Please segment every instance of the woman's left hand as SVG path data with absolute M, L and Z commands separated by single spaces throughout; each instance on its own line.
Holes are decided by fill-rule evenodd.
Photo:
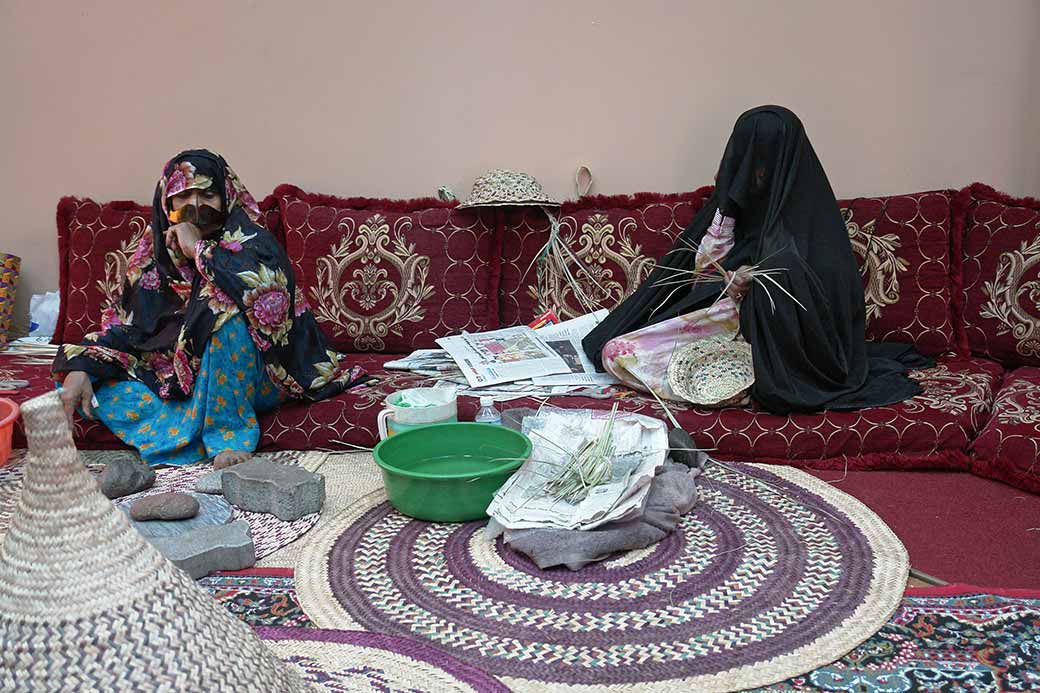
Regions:
M 172 226 L 166 231 L 165 240 L 168 247 L 175 241 L 186 258 L 194 259 L 196 254 L 195 248 L 197 243 L 201 238 L 201 232 L 197 226 L 189 222 L 183 222 Z
M 734 272 L 725 272 L 723 279 L 726 285 L 726 293 L 733 301 L 740 302 L 750 287 L 752 280 L 751 273 L 752 267 L 745 265 L 739 268 Z

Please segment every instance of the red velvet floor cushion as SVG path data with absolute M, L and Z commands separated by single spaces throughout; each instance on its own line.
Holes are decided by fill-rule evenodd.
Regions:
M 151 207 L 127 201 L 99 202 L 89 199 L 66 197 L 59 202 L 57 210 L 57 231 L 58 235 L 60 308 L 53 343 L 80 343 L 86 334 L 99 329 L 102 311 L 119 298 L 128 261 L 136 249 L 137 241 L 151 221 Z M 284 242 L 276 198 L 269 196 L 260 203 L 262 217 L 258 221 L 267 227 L 280 241 Z
M 345 199 L 309 193 L 290 185 L 280 185 L 274 193 L 279 197 L 288 253 L 292 266 L 318 321 L 334 348 L 344 352 L 398 353 L 435 346 L 435 339 L 464 331 L 477 332 L 497 328 L 498 320 L 494 287 L 494 213 L 456 207 L 436 200 L 395 201 L 364 199 Z
M 972 352 L 998 360 L 1009 366 L 1023 365 L 1040 366 L 1040 200 L 1028 198 L 1013 198 L 977 183 L 958 194 L 958 207 L 963 209 L 963 320 L 967 342 Z
M 1016 487 L 1040 494 L 1040 367 L 1022 367 L 1006 374 L 1003 384 L 997 394 L 993 409 L 993 415 L 972 446 L 974 457 L 972 471 L 979 475 L 999 480 Z
M 951 468 L 966 469 L 971 465 L 965 450 L 987 418 L 1003 369 L 997 364 L 981 359 L 948 359 L 943 359 L 936 368 L 916 374 L 926 391 L 912 400 L 897 405 L 854 412 L 780 417 L 746 409 L 702 410 L 674 405 L 672 410 L 701 446 L 716 449 L 719 458 L 787 464 L 816 468 L 851 469 Z M 384 396 L 394 390 L 421 384 L 420 379 L 407 373 L 379 371 L 378 364 L 392 357 L 371 355 L 361 364 L 384 379 L 365 390 L 358 390 L 309 406 L 289 405 L 264 421 L 263 446 L 290 448 L 323 447 L 346 448 L 343 443 L 370 446 L 377 441 L 375 421 Z M 633 394 L 621 400 L 621 408 L 663 418 L 663 411 L 651 397 Z M 613 401 L 561 396 L 549 401 L 557 406 L 609 409 Z M 460 398 L 460 418 L 472 418 L 477 402 L 471 397 Z M 502 408 L 540 405 L 540 401 L 520 399 L 498 405 Z
M 421 386 L 425 381 L 421 377 L 399 371 L 382 371 L 382 363 L 402 355 L 365 354 L 350 356 L 353 362 L 380 376 L 379 382 L 351 390 L 336 397 L 313 404 L 291 403 L 259 418 L 262 432 L 260 450 L 293 449 L 350 449 L 349 444 L 371 446 L 378 440 L 376 419 L 384 397 L 397 389 Z M 22 358 L 0 353 L 0 379 L 26 379 L 31 385 L 11 398 L 18 403 L 53 389 L 49 365 L 21 365 Z M 74 437 L 77 447 L 84 449 L 116 449 L 125 447 L 103 424 L 76 416 L 74 427 Z M 13 448 L 26 447 L 23 425 L 20 418 L 14 427 Z M 474 412 L 466 410 L 471 419 Z
M 916 374 L 926 391 L 921 396 L 897 405 L 854 412 L 779 417 L 746 409 L 708 410 L 671 406 L 683 427 L 692 432 L 699 446 L 715 449 L 718 458 L 786 464 L 823 469 L 967 468 L 971 465 L 965 451 L 987 418 L 1003 370 L 998 364 L 981 359 L 943 359 L 936 368 Z M 314 404 L 292 403 L 262 417 L 261 449 L 328 449 L 349 450 L 351 445 L 372 446 L 378 441 L 376 419 L 384 397 L 395 390 L 423 385 L 423 378 L 405 372 L 381 370 L 381 364 L 395 355 L 364 354 L 353 358 L 380 381 Z M 13 358 L 0 355 L 0 377 L 27 378 L 33 385 L 19 400 L 44 392 L 50 385 L 47 366 L 12 367 Z M 100 423 L 77 420 L 76 441 L 81 448 L 119 447 L 119 443 Z M 632 394 L 620 401 L 623 409 L 661 418 L 664 412 L 651 397 Z M 613 401 L 561 396 L 550 401 L 557 406 L 609 409 Z M 459 398 L 460 419 L 472 419 L 478 404 L 472 397 Z M 521 399 L 499 405 L 503 408 L 540 405 L 538 401 Z M 16 425 L 15 446 L 24 446 L 24 436 Z

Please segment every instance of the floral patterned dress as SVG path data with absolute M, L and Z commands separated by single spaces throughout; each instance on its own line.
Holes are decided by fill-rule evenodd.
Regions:
M 351 366 L 341 354 L 329 349 L 295 280 L 285 251 L 271 233 L 256 223 L 260 209 L 222 157 L 203 150 L 191 150 L 169 161 L 156 189 L 151 225 L 140 239 L 129 266 L 119 303 L 104 311 L 101 331 L 89 334 L 81 345 L 62 345 L 52 369 L 57 379 L 71 371 L 85 371 L 95 385 L 99 417 L 124 441 L 138 448 L 151 463 L 185 463 L 227 451 L 254 450 L 259 437 L 255 414 L 290 398 L 319 400 L 339 393 L 365 379 L 363 370 Z M 197 242 L 193 260 L 165 244 L 165 233 L 170 226 L 169 197 L 190 188 L 221 190 L 226 218 L 222 230 Z
M 164 400 L 157 396 L 143 383 L 136 380 L 110 381 L 97 388 L 95 415 L 121 440 L 139 450 L 143 460 L 150 465 L 181 465 L 212 457 L 223 451 L 254 451 L 261 435 L 257 416 L 273 409 L 287 399 L 268 376 L 259 352 L 249 334 L 246 320 L 239 314 L 226 321 L 211 340 L 203 356 L 190 398 L 186 400 Z
M 684 399 L 673 392 L 669 384 L 667 372 L 673 353 L 685 345 L 718 335 L 735 335 L 739 330 L 738 304 L 729 297 L 724 297 L 709 307 L 652 324 L 608 341 L 601 352 L 605 369 L 629 387 L 646 392 L 652 391 L 664 399 L 680 401 Z M 714 219 L 698 246 L 695 266 L 697 270 L 702 270 L 723 259 L 734 245 L 734 220 L 716 212 Z

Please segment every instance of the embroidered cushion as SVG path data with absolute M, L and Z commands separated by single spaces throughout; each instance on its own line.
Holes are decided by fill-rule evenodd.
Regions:
M 567 265 L 595 309 L 612 308 L 634 291 L 649 273 L 657 259 L 670 249 L 675 239 L 692 220 L 712 191 L 712 187 L 703 187 L 693 192 L 673 194 L 642 193 L 630 196 L 592 196 L 565 203 L 560 211 L 560 237 L 578 260 L 567 257 Z M 561 272 L 552 270 L 543 262 L 534 262 L 551 234 L 549 220 L 542 208 L 510 207 L 504 209 L 500 295 L 500 314 L 502 326 L 527 323 L 550 308 L 563 320 L 588 312 Z
M 1040 493 L 1040 367 L 1022 367 L 1007 374 L 994 402 L 993 415 L 971 447 L 974 457 L 972 471 L 978 475 L 996 479 L 1030 492 Z
M 898 196 L 841 200 L 839 204 L 862 275 L 865 295 L 868 340 L 914 343 L 921 353 L 933 355 L 959 351 L 952 308 L 957 267 L 951 256 L 951 206 L 953 191 L 932 191 Z
M 1020 365 L 1040 366 L 1040 200 L 1028 198 L 1016 199 L 996 191 L 991 187 L 976 183 L 959 193 L 958 204 L 963 210 L 963 293 L 961 298 L 965 339 L 972 352 L 998 360 L 1010 367 Z
M 52 343 L 78 343 L 89 333 L 99 329 L 102 311 L 120 297 L 128 260 L 134 253 L 138 240 L 151 221 L 151 207 L 128 201 L 97 202 L 88 198 L 65 197 L 60 200 L 57 210 L 60 309 Z M 259 221 L 284 243 L 276 197 L 270 196 L 259 203 L 261 214 Z
M 456 204 L 429 199 L 398 202 L 360 198 L 348 199 L 308 193 L 288 184 L 277 188 L 288 254 L 299 284 L 303 286 L 315 316 L 333 346 L 343 352 L 399 353 L 436 346 L 434 339 L 467 330 L 475 332 L 496 328 L 498 323 L 493 286 L 494 212 L 456 208 Z

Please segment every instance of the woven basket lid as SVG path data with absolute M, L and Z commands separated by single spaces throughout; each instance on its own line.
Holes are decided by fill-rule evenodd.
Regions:
M 47 691 L 225 691 L 309 691 L 296 672 L 274 657 L 249 627 L 229 614 L 134 530 L 125 516 L 102 494 L 94 478 L 79 461 L 58 394 L 54 391 L 22 404 L 29 449 L 22 493 L 0 551 L 0 690 Z
M 546 205 L 557 206 L 562 203 L 551 198 L 543 189 L 540 183 L 529 174 L 502 169 L 494 169 L 476 179 L 469 197 L 459 208 L 487 206 L 524 205 Z
M 668 382 L 674 393 L 693 404 L 710 407 L 726 406 L 744 399 L 754 382 L 754 373 L 751 346 L 744 341 L 734 341 L 730 333 L 697 341 L 678 349 L 673 356 L 668 368 Z

